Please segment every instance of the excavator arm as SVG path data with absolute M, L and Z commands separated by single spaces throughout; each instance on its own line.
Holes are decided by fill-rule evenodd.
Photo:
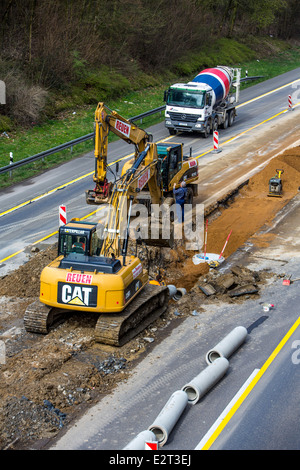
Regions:
M 160 161 L 157 156 L 157 149 L 156 145 L 152 143 L 148 143 L 146 149 L 139 153 L 131 167 L 125 171 L 117 181 L 112 185 L 111 194 L 108 203 L 109 207 L 104 228 L 104 240 L 101 251 L 101 256 L 123 256 L 123 261 L 125 261 L 129 233 L 128 230 L 130 222 L 132 204 L 136 202 L 136 198 L 145 185 L 149 185 L 148 186 L 153 204 L 162 204 L 162 194 L 158 179 Z
M 89 204 L 99 204 L 108 202 L 112 191 L 112 184 L 108 182 L 107 175 L 107 160 L 108 136 L 110 131 L 128 143 L 135 145 L 135 160 L 146 149 L 148 142 L 152 141 L 152 136 L 142 129 L 137 126 L 129 120 L 125 119 L 115 111 L 110 110 L 104 103 L 99 102 L 95 112 L 95 148 L 94 152 L 95 160 L 95 172 L 93 178 L 95 185 L 95 189 L 86 191 L 86 202 Z

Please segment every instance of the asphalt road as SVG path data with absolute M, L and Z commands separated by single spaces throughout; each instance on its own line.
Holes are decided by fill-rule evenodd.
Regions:
M 298 320 L 287 333 L 287 341 L 283 338 L 283 344 L 279 343 L 280 350 L 277 355 L 248 396 L 235 413 L 226 426 L 210 447 L 211 450 L 258 450 L 299 450 L 300 423 L 299 400 L 298 392 L 300 377 L 299 357 L 300 353 L 300 329 Z M 297 306 L 299 298 L 297 294 L 289 303 L 289 310 L 294 301 Z M 296 309 L 298 315 L 298 306 Z

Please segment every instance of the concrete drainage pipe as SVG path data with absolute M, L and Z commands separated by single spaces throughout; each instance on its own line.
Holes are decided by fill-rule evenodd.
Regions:
M 172 299 L 176 301 L 180 300 L 186 293 L 186 289 L 184 288 L 176 288 L 176 286 L 172 285 L 167 285 L 167 286 L 169 290 L 169 294 Z
M 124 447 L 123 450 L 145 450 L 145 442 L 152 442 L 156 440 L 155 435 L 154 433 L 148 430 L 147 430 L 140 432 L 137 436 Z
M 167 441 L 169 435 L 186 406 L 188 402 L 188 398 L 186 393 L 181 390 L 176 390 L 172 395 L 151 426 L 149 426 L 148 430 L 152 431 L 155 435 L 160 447 L 162 447 Z
M 229 363 L 227 359 L 223 357 L 220 357 L 211 364 L 204 369 L 199 375 L 194 378 L 187 384 L 182 387 L 182 390 L 185 391 L 188 397 L 188 402 L 194 406 L 199 400 L 202 397 L 224 376 L 229 366 Z
M 231 331 L 228 335 L 213 348 L 207 352 L 206 357 L 206 362 L 209 364 L 213 363 L 217 358 L 222 357 L 228 358 L 245 340 L 247 335 L 247 329 L 242 326 L 238 326 Z

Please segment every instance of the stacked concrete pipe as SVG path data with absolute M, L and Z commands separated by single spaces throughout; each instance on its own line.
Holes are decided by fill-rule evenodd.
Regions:
M 151 426 L 147 429 L 154 433 L 156 442 L 157 440 L 159 445 L 161 447 L 166 443 L 170 433 L 184 410 L 188 402 L 188 398 L 186 393 L 181 390 L 176 390 L 172 395 Z
M 167 442 L 169 435 L 188 403 L 194 405 L 225 375 L 229 367 L 228 357 L 245 341 L 247 334 L 247 328 L 240 326 L 235 328 L 222 340 L 213 348 L 206 353 L 206 361 L 209 365 L 181 389 L 174 392 L 151 426 L 146 430 L 137 435 L 123 450 L 144 450 L 146 441 L 151 442 L 157 441 L 161 448 Z M 175 286 L 168 285 L 170 297 L 175 296 L 178 290 Z M 185 294 L 185 288 L 181 294 Z
M 209 364 L 213 363 L 216 360 L 221 357 L 229 358 L 236 349 L 245 341 L 247 334 L 247 330 L 244 326 L 239 326 L 235 328 L 222 340 L 213 348 L 207 352 L 206 357 L 206 362 Z
M 199 400 L 202 397 L 224 376 L 227 371 L 229 367 L 229 363 L 227 359 L 223 357 L 220 357 L 211 364 L 206 367 L 202 372 L 195 377 L 188 383 L 181 388 L 187 395 L 189 404 L 195 405 Z
M 167 285 L 167 286 L 169 290 L 169 294 L 172 299 L 176 301 L 180 300 L 186 293 L 186 289 L 184 288 L 178 288 L 174 285 Z

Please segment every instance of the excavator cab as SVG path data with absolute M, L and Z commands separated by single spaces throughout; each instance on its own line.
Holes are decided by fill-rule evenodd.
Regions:
M 149 275 L 137 256 L 127 254 L 132 206 L 138 201 L 145 205 L 160 204 L 173 199 L 173 185 L 178 186 L 184 180 L 194 196 L 197 190 L 198 168 L 196 159 L 183 157 L 182 144 L 168 143 L 156 144 L 150 141 L 150 135 L 116 113 L 108 109 L 102 102 L 98 104 L 95 119 L 95 148 L 96 170 L 94 176 L 96 187 L 94 191 L 88 191 L 89 203 L 99 204 L 108 203 L 109 209 L 104 225 L 74 220 L 59 228 L 58 257 L 47 265 L 42 271 L 40 278 L 40 298 L 27 307 L 24 317 L 25 331 L 47 334 L 56 321 L 65 316 L 67 310 L 94 313 L 99 316 L 95 328 L 95 341 L 107 344 L 119 346 L 143 330 L 166 310 L 169 295 L 167 286 L 149 284 Z M 107 137 L 110 130 L 127 142 L 135 145 L 135 157 L 123 165 L 121 176 L 112 183 L 110 190 L 106 191 L 107 149 Z M 169 246 L 173 238 L 170 233 L 170 238 L 161 241 Z
M 158 158 L 161 163 L 161 167 L 162 185 L 164 191 L 170 191 L 170 183 L 176 175 L 181 169 L 182 165 L 182 144 L 176 144 L 168 143 L 166 144 L 158 144 L 157 146 Z
M 197 180 L 198 176 L 198 166 L 196 160 L 192 158 L 190 149 L 190 155 L 183 155 L 183 144 L 173 143 L 167 142 L 169 143 L 161 143 L 157 144 L 157 148 L 158 158 L 161 163 L 161 174 L 163 191 L 165 196 L 169 196 L 172 195 L 174 182 L 178 186 L 182 181 L 186 181 L 187 184 L 191 183 Z M 197 186 L 194 187 L 193 193 L 197 194 Z
M 152 285 L 148 283 L 148 274 L 137 257 L 132 255 L 116 256 L 112 253 L 106 255 L 102 251 L 103 238 L 99 233 L 99 224 L 78 221 L 72 221 L 59 229 L 58 252 L 59 256 L 43 269 L 40 280 L 40 297 L 27 307 L 24 317 L 25 330 L 34 333 L 47 334 L 51 328 L 67 318 L 67 313 L 73 311 L 95 313 L 97 317 L 95 328 L 95 341 L 114 346 L 120 346 L 135 336 L 150 324 L 166 310 L 168 302 L 168 288 L 164 285 Z M 83 252 L 74 251 L 75 247 L 84 242 Z
M 100 254 L 103 241 L 101 234 L 99 232 L 99 224 L 95 223 L 76 221 L 74 220 L 59 228 L 58 252 L 58 256 L 62 255 L 65 257 L 72 253 L 80 254 L 88 256 L 96 256 Z M 100 232 L 102 227 L 100 225 Z

